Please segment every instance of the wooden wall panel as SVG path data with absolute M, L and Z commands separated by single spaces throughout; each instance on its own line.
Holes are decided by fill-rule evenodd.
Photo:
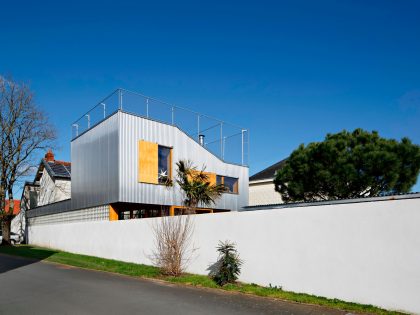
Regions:
M 207 176 L 209 184 L 212 185 L 216 185 L 217 181 L 217 175 L 216 173 L 208 172 L 202 172 L 204 174 Z M 200 173 L 200 171 L 196 170 L 197 171 L 192 171 L 193 174 L 197 174 Z M 191 180 L 191 178 L 188 179 Z
M 141 140 L 140 139 L 138 146 L 138 181 L 145 183 L 158 184 L 158 144 Z

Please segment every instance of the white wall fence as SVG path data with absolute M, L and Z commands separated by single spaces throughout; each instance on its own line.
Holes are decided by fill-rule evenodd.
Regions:
M 328 205 L 194 216 L 195 227 L 194 244 L 198 249 L 188 271 L 200 274 L 207 274 L 209 265 L 217 260 L 216 246 L 220 240 L 230 240 L 235 242 L 244 263 L 240 280 L 265 286 L 272 285 L 282 286 L 285 290 L 308 293 L 348 301 L 375 305 L 389 309 L 420 313 L 420 198 L 397 200 Z M 153 249 L 153 239 L 152 226 L 160 218 L 123 221 L 104 221 L 39 225 L 29 226 L 29 240 L 31 244 L 59 249 L 72 252 L 132 262 L 150 264 L 149 257 Z

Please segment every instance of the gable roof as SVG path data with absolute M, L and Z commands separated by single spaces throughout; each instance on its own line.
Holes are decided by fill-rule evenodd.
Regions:
M 62 161 L 54 160 L 53 162 L 49 161 L 50 162 L 47 162 L 48 167 L 47 169 L 52 177 L 57 178 L 66 178 L 70 179 L 71 177 L 71 163 Z
M 287 160 L 288 159 L 284 159 L 280 161 L 253 175 L 249 178 L 250 181 L 254 181 L 268 179 L 274 179 L 276 171 L 282 168 Z
M 51 161 L 47 161 L 46 159 L 42 159 L 36 175 L 34 181 L 35 182 L 39 181 L 42 175 L 42 171 L 45 169 L 48 173 L 52 179 L 71 179 L 71 163 L 69 162 L 61 161 L 57 160 Z

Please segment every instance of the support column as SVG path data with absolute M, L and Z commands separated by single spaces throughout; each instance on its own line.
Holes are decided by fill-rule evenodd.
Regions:
M 109 205 L 109 220 L 112 221 L 118 220 L 118 214 L 116 210 L 114 209 L 112 205 Z

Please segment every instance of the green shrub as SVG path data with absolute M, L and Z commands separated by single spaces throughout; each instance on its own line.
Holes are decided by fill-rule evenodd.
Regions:
M 234 283 L 237 279 L 240 273 L 241 266 L 243 263 L 238 254 L 234 243 L 227 241 L 223 242 L 219 242 L 217 249 L 219 253 L 219 258 L 213 268 L 213 271 L 211 275 L 214 281 L 220 286 L 222 286 L 228 283 Z

